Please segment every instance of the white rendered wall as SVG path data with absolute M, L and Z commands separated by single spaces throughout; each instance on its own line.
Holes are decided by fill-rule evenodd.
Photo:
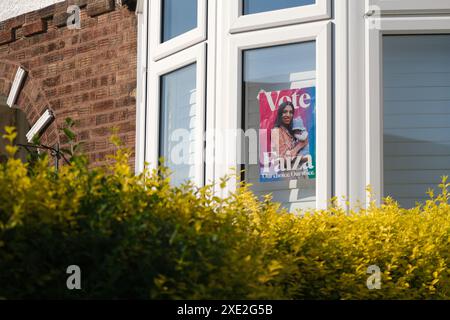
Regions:
M 41 9 L 56 3 L 66 1 L 64 0 L 0 0 L 0 21 L 2 21 L 33 11 Z

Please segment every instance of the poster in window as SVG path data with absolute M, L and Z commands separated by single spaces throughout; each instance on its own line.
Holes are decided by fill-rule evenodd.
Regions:
M 260 182 L 266 182 L 288 180 L 301 178 L 308 179 L 315 179 L 316 175 L 316 118 L 315 114 L 316 104 L 316 87 L 306 87 L 297 89 L 290 89 L 268 92 L 263 90 L 259 92 L 258 97 L 260 109 L 260 146 L 259 152 Z

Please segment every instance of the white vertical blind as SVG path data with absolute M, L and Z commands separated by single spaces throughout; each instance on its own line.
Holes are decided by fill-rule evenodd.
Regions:
M 450 35 L 409 35 L 407 36 L 385 36 L 383 40 L 384 78 L 384 192 L 385 196 L 391 196 L 399 202 L 403 207 L 411 207 L 427 198 L 426 192 L 430 188 L 436 189 L 443 175 L 450 175 Z
M 173 184 L 178 185 L 189 180 L 195 180 L 195 153 L 196 139 L 200 138 L 196 134 L 198 113 L 196 99 L 196 63 L 182 68 L 163 76 L 161 80 L 161 121 L 160 144 L 160 156 L 164 157 L 165 163 L 172 172 L 171 180 Z

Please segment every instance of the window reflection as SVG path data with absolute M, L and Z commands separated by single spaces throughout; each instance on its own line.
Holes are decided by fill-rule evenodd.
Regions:
M 196 64 L 192 64 L 161 77 L 161 111 L 160 144 L 160 156 L 164 157 L 165 164 L 172 172 L 171 180 L 174 185 L 178 185 L 189 180 L 195 180 L 195 139 L 199 138 L 194 133 L 196 126 L 197 113 L 196 94 Z
M 315 0 L 274 0 L 243 0 L 243 14 L 245 15 L 258 13 L 276 10 L 295 7 L 315 4 Z
M 259 195 L 272 194 L 274 201 L 280 202 L 292 211 L 297 208 L 314 207 L 316 190 L 315 175 L 315 109 L 316 47 L 315 42 L 302 43 L 248 50 L 243 53 L 243 93 L 244 97 L 243 126 L 246 132 L 255 130 L 257 142 L 252 141 L 251 135 L 245 141 L 241 153 L 245 158 L 245 180 L 252 184 L 253 191 Z
M 162 0 L 162 14 L 163 20 L 162 33 L 162 37 L 161 42 L 165 42 L 197 27 L 197 7 L 198 5 L 197 0 Z

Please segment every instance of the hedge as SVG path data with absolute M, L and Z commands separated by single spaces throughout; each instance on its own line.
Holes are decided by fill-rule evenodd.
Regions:
M 445 178 L 440 186 L 441 193 L 412 209 L 403 209 L 391 198 L 379 208 L 372 203 L 367 209 L 359 208 L 348 212 L 334 204 L 329 210 L 289 213 L 267 197 L 261 201 L 242 182 L 236 192 L 225 198 L 215 197 L 211 184 L 201 188 L 188 184 L 177 187 L 171 186 L 169 173 L 164 169 L 135 176 L 128 164 L 129 151 L 119 148 L 110 166 L 90 169 L 84 157 L 77 157 L 56 174 L 46 157 L 32 164 L 25 164 L 13 157 L 17 148 L 11 145 L 7 147 L 10 157 L 6 163 L 0 165 L 0 297 L 4 299 L 54 298 L 63 299 L 277 299 L 450 299 L 449 245 L 450 241 L 449 184 Z M 67 290 L 67 268 L 70 264 L 81 267 L 81 290 Z M 380 269 L 380 288 L 370 290 L 367 285 L 370 265 Z M 12 142 L 15 134 L 10 129 L 5 136 Z M 223 188 L 226 183 L 225 179 L 219 185 Z

